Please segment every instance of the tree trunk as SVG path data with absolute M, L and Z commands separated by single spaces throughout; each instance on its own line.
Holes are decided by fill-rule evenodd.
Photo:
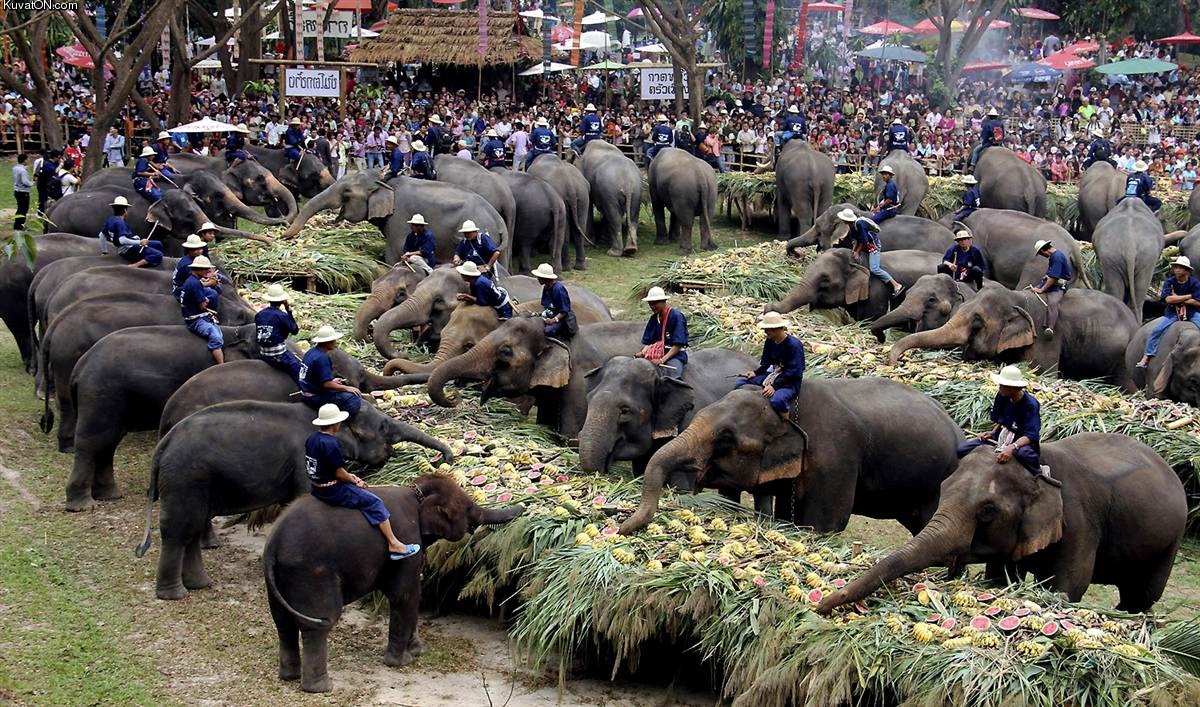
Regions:
M 249 8 L 239 33 L 240 60 L 236 75 L 237 79 L 236 85 L 239 92 L 246 82 L 258 79 L 261 73 L 261 65 L 253 63 L 251 60 L 262 58 L 262 46 L 261 35 L 266 22 L 263 16 L 261 4 L 256 4 Z M 285 6 L 286 2 L 279 2 L 280 7 Z
M 170 21 L 171 41 L 171 90 L 168 111 L 169 122 L 173 125 L 179 125 L 189 121 L 190 116 L 191 102 L 192 74 L 186 52 L 186 35 L 181 27 L 177 16 Z
M 64 136 L 54 123 L 47 123 L 44 116 L 54 116 L 54 93 L 50 87 L 45 61 L 46 43 L 50 13 L 39 20 L 17 31 L 8 33 L 9 38 L 24 64 L 33 84 L 32 88 L 6 66 L 0 65 L 0 80 L 23 98 L 31 102 L 35 113 L 41 122 L 47 148 L 62 149 L 65 144 Z M 0 26 L 16 25 L 21 21 L 15 12 L 4 18 Z
M 697 65 L 697 52 L 694 43 L 689 48 L 688 56 L 689 60 L 687 70 L 690 86 L 689 97 L 690 115 L 697 129 L 701 122 L 701 116 L 704 100 L 703 75 Z
M 684 110 L 684 100 L 685 76 L 683 68 L 678 62 L 673 62 L 672 70 L 675 96 L 674 95 L 673 114 L 677 117 L 683 114 Z

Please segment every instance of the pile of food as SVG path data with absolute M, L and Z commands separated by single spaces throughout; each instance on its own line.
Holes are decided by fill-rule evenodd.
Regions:
M 305 275 L 314 276 L 324 291 L 347 292 L 368 289 L 373 279 L 385 271 L 386 267 L 382 262 L 384 240 L 377 227 L 367 223 L 335 225 L 337 215 L 325 213 L 314 216 L 298 237 L 286 240 L 279 237 L 285 227 L 267 228 L 262 233 L 275 238 L 271 245 L 249 240 L 232 240 L 219 244 L 214 250 L 227 270 L 241 279 Z

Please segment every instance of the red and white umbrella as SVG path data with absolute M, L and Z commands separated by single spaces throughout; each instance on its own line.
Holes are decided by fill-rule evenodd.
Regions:
M 912 33 L 912 28 L 887 20 L 885 20 L 874 24 L 859 28 L 858 31 L 863 34 L 879 36 L 906 33 Z
M 822 0 L 820 1 L 806 3 L 807 11 L 811 13 L 816 12 L 844 12 L 845 8 L 842 4 L 835 3 Z
M 1183 33 L 1153 40 L 1156 42 L 1166 44 L 1200 44 L 1200 35 L 1193 34 L 1188 30 Z
M 58 47 L 54 52 L 63 58 L 65 64 L 80 68 L 87 69 L 95 69 L 94 62 L 90 54 L 83 48 L 81 43 L 77 42 L 71 46 Z
M 1023 7 L 1014 10 L 1014 14 L 1028 19 L 1043 20 L 1057 20 L 1061 18 L 1057 14 L 1037 8 L 1031 7 Z
M 1095 62 L 1088 58 L 1078 56 L 1064 51 L 1060 51 L 1047 56 L 1038 63 L 1060 70 L 1078 70 L 1091 68 L 1095 66 Z
M 985 71 L 1000 70 L 1009 68 L 1008 64 L 1000 62 L 994 62 L 978 61 L 967 64 L 960 70 L 964 73 L 982 72 Z
M 1071 43 L 1065 47 L 1060 51 L 1077 55 L 1079 54 L 1088 53 L 1098 51 L 1100 47 L 1097 42 L 1089 40 L 1083 40 Z

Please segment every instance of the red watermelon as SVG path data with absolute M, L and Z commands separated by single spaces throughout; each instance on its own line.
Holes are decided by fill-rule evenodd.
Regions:
M 859 601 L 854 603 L 855 609 L 860 613 L 865 614 L 869 611 L 866 605 L 863 601 Z
M 1020 619 L 1015 616 L 1008 616 L 998 622 L 998 626 L 1001 630 L 1010 631 L 1017 629 L 1020 625 Z
M 926 618 L 927 623 L 931 623 L 932 624 L 937 623 L 941 621 L 941 614 L 933 614 Z
M 988 593 L 982 593 L 976 596 L 978 601 L 983 602 L 989 602 L 995 599 L 995 595 Z
M 1043 625 L 1040 632 L 1045 636 L 1050 637 L 1054 636 L 1059 630 L 1059 624 L 1053 620 Z
M 970 622 L 971 627 L 978 630 L 988 630 L 991 626 L 991 620 L 986 616 L 981 615 L 973 618 Z
M 990 606 L 985 609 L 983 613 L 989 617 L 994 617 L 1002 613 L 1003 609 L 998 606 Z
M 941 622 L 941 628 L 948 630 L 953 630 L 957 624 L 956 620 L 953 618 L 947 618 Z
M 839 578 L 835 578 L 832 582 L 832 586 L 839 589 L 845 587 L 847 583 L 845 579 Z
M 814 604 L 818 603 L 823 599 L 823 594 L 820 589 L 813 589 L 808 593 L 807 597 L 810 602 Z
M 1061 628 L 1065 630 L 1070 630 L 1076 627 L 1074 623 L 1068 620 L 1064 619 L 1060 623 Z
M 1023 617 L 1028 615 L 1032 612 L 1028 609 L 1023 607 L 1015 610 L 1014 615 L 1018 617 Z
M 927 588 L 924 583 L 916 583 L 913 587 L 913 592 L 919 592 Z

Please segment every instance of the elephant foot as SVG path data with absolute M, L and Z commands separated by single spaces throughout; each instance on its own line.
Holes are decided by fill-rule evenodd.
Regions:
M 574 264 L 573 269 L 579 271 L 587 271 L 586 261 L 578 261 Z
M 326 674 L 318 678 L 304 680 L 301 685 L 301 689 L 305 692 L 314 693 L 322 693 L 332 691 L 332 682 L 328 675 Z
M 613 247 L 606 251 L 606 254 L 612 257 L 620 257 L 623 255 L 623 251 L 619 248 Z
M 157 598 L 161 600 L 172 600 L 170 601 L 182 600 L 188 596 L 188 592 L 181 582 L 175 583 L 177 584 L 157 587 L 155 593 Z
M 94 488 L 92 495 L 95 500 L 107 502 L 114 501 L 121 499 L 125 495 L 115 483 L 111 485 L 99 486 Z
M 71 454 L 75 452 L 74 447 L 73 440 L 62 440 L 60 439 L 58 443 L 58 450 L 60 453 Z
M 384 664 L 390 667 L 403 667 L 413 663 L 414 657 L 409 649 L 397 654 L 391 652 L 385 653 L 384 660 Z
M 285 664 L 281 660 L 278 676 L 280 680 L 287 681 L 295 681 L 300 679 L 301 675 L 301 666 L 299 662 Z
M 210 522 L 201 541 L 201 547 L 204 549 L 213 549 L 221 547 L 222 544 L 213 524 Z
M 666 245 L 670 243 L 670 240 L 665 238 L 660 238 L 656 237 L 654 241 L 654 245 Z
M 200 575 L 183 577 L 183 586 L 190 590 L 197 590 L 210 588 L 212 585 L 212 579 L 206 573 Z
M 625 247 L 623 251 L 623 255 L 630 257 L 635 255 L 638 251 L 638 247 L 635 245 L 630 245 Z
M 409 642 L 409 652 L 415 657 L 421 656 L 425 651 L 425 645 L 422 639 L 415 637 Z
M 65 509 L 69 512 L 83 512 L 92 510 L 96 505 L 96 501 L 88 494 L 68 495 L 66 500 Z
M 714 251 L 718 249 L 718 245 L 714 242 L 710 242 L 703 245 L 701 249 L 708 251 Z

